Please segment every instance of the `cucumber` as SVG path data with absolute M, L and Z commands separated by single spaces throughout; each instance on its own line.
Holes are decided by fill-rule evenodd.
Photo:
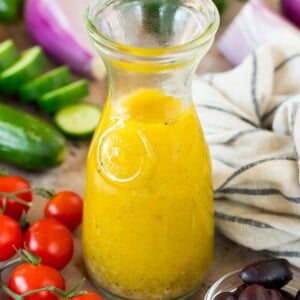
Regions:
M 35 78 L 41 74 L 45 69 L 47 65 L 47 61 L 45 55 L 40 47 L 35 46 L 23 52 L 19 60 L 18 60 L 10 67 L 4 71 L 0 75 L 0 90 L 6 94 L 14 94 L 19 90 L 20 86 L 29 81 Z
M 31 102 L 35 101 L 39 98 L 44 94 L 56 89 L 64 86 L 71 83 L 71 75 L 70 70 L 67 66 L 63 66 L 46 73 L 21 86 L 19 93 L 22 101 L 27 102 Z
M 30 170 L 40 170 L 55 166 L 62 162 L 66 153 L 66 141 L 63 135 L 55 128 L 47 122 L 29 114 L 2 104 L 0 104 L 0 161 L 12 164 L 19 167 Z
M 215 4 L 220 14 L 221 16 L 227 7 L 227 1 L 225 0 L 213 0 L 213 1 Z
M 22 13 L 23 4 L 24 0 L 0 0 L 0 21 L 6 22 L 9 23 L 16 21 L 21 17 Z
M 49 113 L 53 113 L 62 108 L 69 105 L 74 104 L 78 102 L 83 98 L 87 96 L 89 92 L 88 84 L 87 80 L 83 79 L 52 91 L 41 96 L 37 101 L 38 105 L 43 112 Z
M 96 106 L 92 104 L 86 103 L 80 103 L 78 104 L 70 105 L 58 111 L 55 115 L 54 120 L 56 125 L 62 132 L 68 136 L 76 138 L 83 138 L 90 137 L 93 133 L 98 123 L 101 114 L 101 110 Z
M 11 39 L 8 39 L 0 44 L 0 72 L 2 72 L 9 67 L 15 62 L 17 61 L 20 56 L 20 54 L 14 43 Z

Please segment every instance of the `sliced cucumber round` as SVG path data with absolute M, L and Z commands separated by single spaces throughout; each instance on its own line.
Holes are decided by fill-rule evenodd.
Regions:
M 10 39 L 9 39 L 7 40 L 6 40 L 0 44 L 0 72 L 2 72 L 16 62 L 20 56 L 20 53 L 16 47 L 14 42 Z
M 47 66 L 47 60 L 41 48 L 36 46 L 23 52 L 20 58 L 11 66 L 0 74 L 0 90 L 6 94 L 14 94 L 19 90 L 20 86 L 33 79 L 40 75 L 43 71 L 44 72 Z
M 22 101 L 27 102 L 31 102 L 35 101 L 42 96 L 42 95 L 71 83 L 71 74 L 70 70 L 66 65 L 61 67 L 57 68 L 46 73 L 21 86 L 19 93 Z
M 76 138 L 83 138 L 90 137 L 93 133 L 98 123 L 99 119 L 101 115 L 101 110 L 96 106 L 92 104 L 86 103 L 80 103 L 78 104 L 70 105 L 58 111 L 55 115 L 54 119 L 57 126 L 62 132 L 68 136 Z
M 89 94 L 89 89 L 87 80 L 83 79 L 60 88 L 56 89 L 41 96 L 37 101 L 38 105 L 43 112 L 49 113 L 53 113 L 62 108 L 69 105 L 74 104 L 78 102 Z

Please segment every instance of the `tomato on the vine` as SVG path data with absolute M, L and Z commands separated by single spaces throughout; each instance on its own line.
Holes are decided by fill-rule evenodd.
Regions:
M 74 192 L 68 191 L 63 191 L 54 195 L 54 197 L 48 201 L 44 209 L 44 216 L 47 218 L 54 218 L 60 221 L 72 231 L 81 224 L 82 218 L 83 202 L 80 196 Z
M 15 268 L 11 273 L 8 280 L 8 287 L 14 292 L 18 294 L 22 294 L 38 289 L 51 286 L 58 288 L 65 291 L 65 281 L 61 274 L 55 269 L 51 267 L 43 265 L 33 265 L 29 263 L 23 263 Z M 56 300 L 58 299 L 57 295 L 53 294 L 52 292 L 46 291 L 42 291 L 26 296 L 24 300 Z
M 93 292 L 87 292 L 87 293 L 73 297 L 72 300 L 104 300 L 104 298 L 97 294 Z
M 19 249 L 22 245 L 23 236 L 22 235 L 22 231 L 20 226 L 15 220 L 8 216 L 4 215 L 0 215 L 0 261 L 2 261 L 6 260 L 10 258 L 16 253 L 16 249 Z
M 31 187 L 28 181 L 21 177 L 17 176 L 5 176 L 0 176 L 0 207 L 4 210 L 4 214 L 9 216 L 17 220 L 22 216 L 23 211 L 27 212 L 30 206 L 25 204 L 19 203 L 12 199 L 8 197 L 5 200 L 5 204 L 3 207 L 4 201 L 3 193 L 9 194 L 17 192 L 16 196 L 22 200 L 30 204 L 32 201 L 32 196 Z M 17 193 L 21 191 L 27 191 L 23 193 Z
M 59 270 L 65 267 L 71 259 L 73 254 L 73 240 L 72 235 L 69 229 L 64 225 L 60 222 L 54 219 L 48 218 L 37 221 L 29 227 L 25 233 L 24 240 L 24 245 L 28 248 L 30 252 L 40 257 L 42 264 L 50 266 L 55 268 Z

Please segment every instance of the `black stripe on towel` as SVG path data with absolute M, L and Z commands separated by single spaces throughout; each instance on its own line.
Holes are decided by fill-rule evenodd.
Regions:
M 202 108 L 201 107 L 208 109 L 219 111 L 230 115 L 235 117 L 251 125 L 252 126 L 257 128 L 259 126 L 250 120 L 246 118 L 245 118 L 238 114 L 229 110 L 228 110 L 218 107 L 210 105 L 202 104 L 196 104 L 196 107 Z
M 234 164 L 231 162 L 226 161 L 221 158 L 213 156 L 212 155 L 212 159 L 214 159 L 220 162 L 226 166 L 230 167 L 231 168 L 236 169 L 240 166 Z
M 297 53 L 293 55 L 285 59 L 285 60 L 275 67 L 275 72 L 279 71 L 282 68 L 289 62 L 294 59 L 300 57 L 300 53 Z
M 262 228 L 274 228 L 268 224 L 254 220 L 249 218 L 245 218 L 237 216 L 228 215 L 220 212 L 215 212 L 215 217 L 222 220 L 240 224 L 243 224 L 255 227 Z
M 257 97 L 257 57 L 255 53 L 253 53 L 253 67 L 251 85 L 251 91 L 252 101 L 254 106 L 255 112 L 257 116 L 259 122 L 260 118 L 259 107 Z
M 289 96 L 285 98 L 279 103 L 278 103 L 271 109 L 262 115 L 261 119 L 263 122 L 271 116 L 281 105 L 292 99 L 294 95 L 290 95 L 292 96 Z
M 226 181 L 215 191 L 218 191 L 223 188 L 231 181 L 236 177 L 245 171 L 252 168 L 257 166 L 266 162 L 273 161 L 285 161 L 283 160 L 290 161 L 297 161 L 297 159 L 292 157 L 274 157 L 272 158 L 266 158 L 261 160 L 255 161 L 246 165 L 245 165 L 239 169 L 226 179 Z
M 293 107 L 291 119 L 291 135 L 294 142 L 295 140 L 295 129 L 296 117 L 298 113 L 299 107 L 299 105 L 294 104 Z M 297 160 L 299 160 L 297 148 L 295 143 L 293 143 L 294 150 L 297 158 Z
M 253 133 L 259 131 L 256 129 L 248 129 L 250 130 L 241 131 L 237 133 L 230 138 L 226 141 L 225 140 L 224 144 L 230 144 L 235 142 L 240 138 L 250 133 Z
M 263 251 L 266 253 L 274 256 L 287 257 L 300 257 L 300 252 L 298 251 L 281 251 L 265 250 L 267 251 Z
M 234 194 L 256 196 L 261 196 L 278 195 L 289 201 L 297 203 L 300 203 L 300 197 L 294 197 L 288 196 L 284 194 L 279 190 L 274 188 L 262 189 L 258 189 L 240 188 L 223 188 L 225 189 L 220 189 L 215 193 L 230 194 Z
M 291 123 L 292 131 L 294 131 L 294 127 L 296 119 L 296 117 L 299 106 L 294 104 L 293 107 L 292 114 Z

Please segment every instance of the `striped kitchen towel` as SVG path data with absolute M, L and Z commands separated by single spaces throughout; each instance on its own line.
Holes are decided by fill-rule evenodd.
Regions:
M 226 236 L 240 244 L 255 250 L 265 250 L 276 256 L 288 258 L 291 263 L 300 266 L 300 124 L 300 41 L 299 43 L 280 45 L 265 45 L 258 49 L 244 60 L 242 64 L 227 73 L 211 74 L 196 78 L 194 84 L 194 98 L 196 107 L 209 147 L 212 160 L 214 193 L 215 197 L 215 217 L 216 225 Z

